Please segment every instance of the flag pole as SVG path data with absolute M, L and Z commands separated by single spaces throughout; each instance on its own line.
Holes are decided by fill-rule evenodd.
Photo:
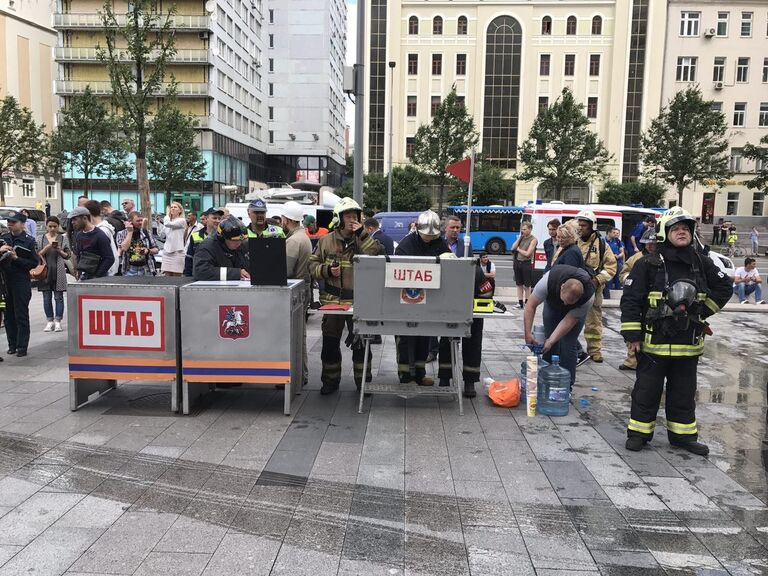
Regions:
M 467 209 L 465 233 L 464 238 L 464 257 L 472 257 L 471 246 L 471 239 L 470 237 L 471 221 L 472 199 L 473 193 L 474 167 L 475 163 L 475 146 L 473 145 L 471 150 L 470 163 L 470 171 L 468 187 Z

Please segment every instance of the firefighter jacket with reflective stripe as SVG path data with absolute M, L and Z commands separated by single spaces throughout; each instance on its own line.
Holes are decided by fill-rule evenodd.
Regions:
M 582 253 L 584 260 L 584 264 L 587 269 L 591 269 L 595 273 L 593 277 L 597 279 L 600 287 L 604 286 L 617 274 L 617 263 L 616 258 L 611 249 L 607 247 L 605 242 L 600 236 L 599 232 L 595 232 L 586 240 L 579 238 L 578 242 L 578 246 Z
M 313 278 L 324 283 L 320 293 L 320 301 L 323 305 L 332 303 L 353 304 L 354 273 L 352 260 L 355 255 L 376 255 L 383 254 L 383 248 L 380 243 L 370 237 L 361 227 L 357 232 L 346 239 L 338 229 L 320 238 L 314 252 L 310 258 L 310 271 Z M 335 261 L 341 266 L 341 274 L 338 278 L 331 275 L 330 268 Z
M 697 356 L 703 353 L 705 319 L 720 310 L 732 296 L 731 280 L 719 270 L 709 257 L 696 253 L 692 247 L 676 248 L 667 242 L 660 245 L 656 253 L 645 255 L 635 263 L 629 276 L 625 282 L 621 302 L 621 332 L 626 342 L 641 342 L 643 352 L 661 356 Z M 691 280 L 696 286 L 698 296 L 685 317 L 676 317 L 666 303 L 666 287 L 681 279 Z

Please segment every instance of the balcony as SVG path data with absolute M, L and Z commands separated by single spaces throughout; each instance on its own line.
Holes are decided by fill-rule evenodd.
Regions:
M 56 13 L 54 16 L 54 28 L 59 29 L 85 29 L 98 30 L 103 28 L 102 20 L 100 15 L 95 13 L 84 13 L 80 14 L 66 13 Z M 209 15 L 184 15 L 178 14 L 173 17 L 173 29 L 178 30 L 202 31 L 205 30 L 210 30 L 211 26 Z M 126 19 L 126 15 L 116 15 L 117 23 L 124 26 Z
M 97 95 L 112 95 L 111 83 L 106 81 L 76 81 L 58 80 L 56 83 L 56 93 L 60 95 L 71 95 L 83 93 L 88 85 L 92 92 Z M 209 96 L 209 87 L 208 83 L 178 83 L 176 86 L 176 95 L 180 98 L 197 98 Z M 164 84 L 160 94 L 161 95 L 165 94 L 170 84 Z
M 88 62 L 92 63 L 99 62 L 98 55 L 98 50 L 95 48 L 85 48 L 57 47 L 55 50 L 55 59 L 59 62 Z M 176 51 L 176 54 L 168 61 L 177 64 L 207 64 L 211 62 L 212 58 L 210 52 L 204 49 L 180 49 Z M 126 52 L 121 52 L 121 59 L 127 60 L 128 56 Z
M 197 124 L 196 128 L 201 129 L 209 129 L 211 125 L 211 117 L 207 116 L 193 116 L 194 120 L 196 120 Z M 56 113 L 57 126 L 62 124 L 61 123 L 63 115 L 61 111 Z

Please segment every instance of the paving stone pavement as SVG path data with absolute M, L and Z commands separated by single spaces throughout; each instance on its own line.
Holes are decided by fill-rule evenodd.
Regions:
M 700 366 L 698 421 L 712 452 L 706 460 L 669 448 L 662 432 L 645 452 L 629 454 L 623 447 L 632 376 L 617 369 L 624 355 L 616 310 L 606 310 L 604 363 L 580 367 L 570 414 L 563 418 L 527 417 L 523 408 L 505 409 L 493 406 L 484 394 L 466 404 L 464 417 L 450 399 L 373 396 L 359 415 L 347 350 L 341 393 L 329 397 L 319 396 L 319 318 L 309 321 L 310 385 L 296 400 L 292 417 L 282 415 L 282 394 L 270 387 L 229 389 L 212 393 L 193 417 L 167 413 L 169 391 L 158 383 L 128 384 L 76 412 L 69 412 L 65 334 L 42 334 L 43 321 L 38 294 L 32 304 L 33 336 L 28 358 L 5 358 L 0 373 L 0 576 L 20 575 L 311 575 L 605 575 L 768 574 L 768 449 L 766 395 L 768 356 L 763 349 L 768 331 L 761 315 L 720 314 Z M 485 324 L 483 377 L 509 378 L 523 359 L 520 322 L 490 321 Z M 374 349 L 374 378 L 396 377 L 392 337 Z

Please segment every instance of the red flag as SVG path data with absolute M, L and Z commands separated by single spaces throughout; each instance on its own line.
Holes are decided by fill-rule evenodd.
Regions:
M 467 158 L 446 166 L 446 171 L 450 174 L 463 181 L 469 184 L 470 178 L 471 166 L 471 162 L 470 158 Z

